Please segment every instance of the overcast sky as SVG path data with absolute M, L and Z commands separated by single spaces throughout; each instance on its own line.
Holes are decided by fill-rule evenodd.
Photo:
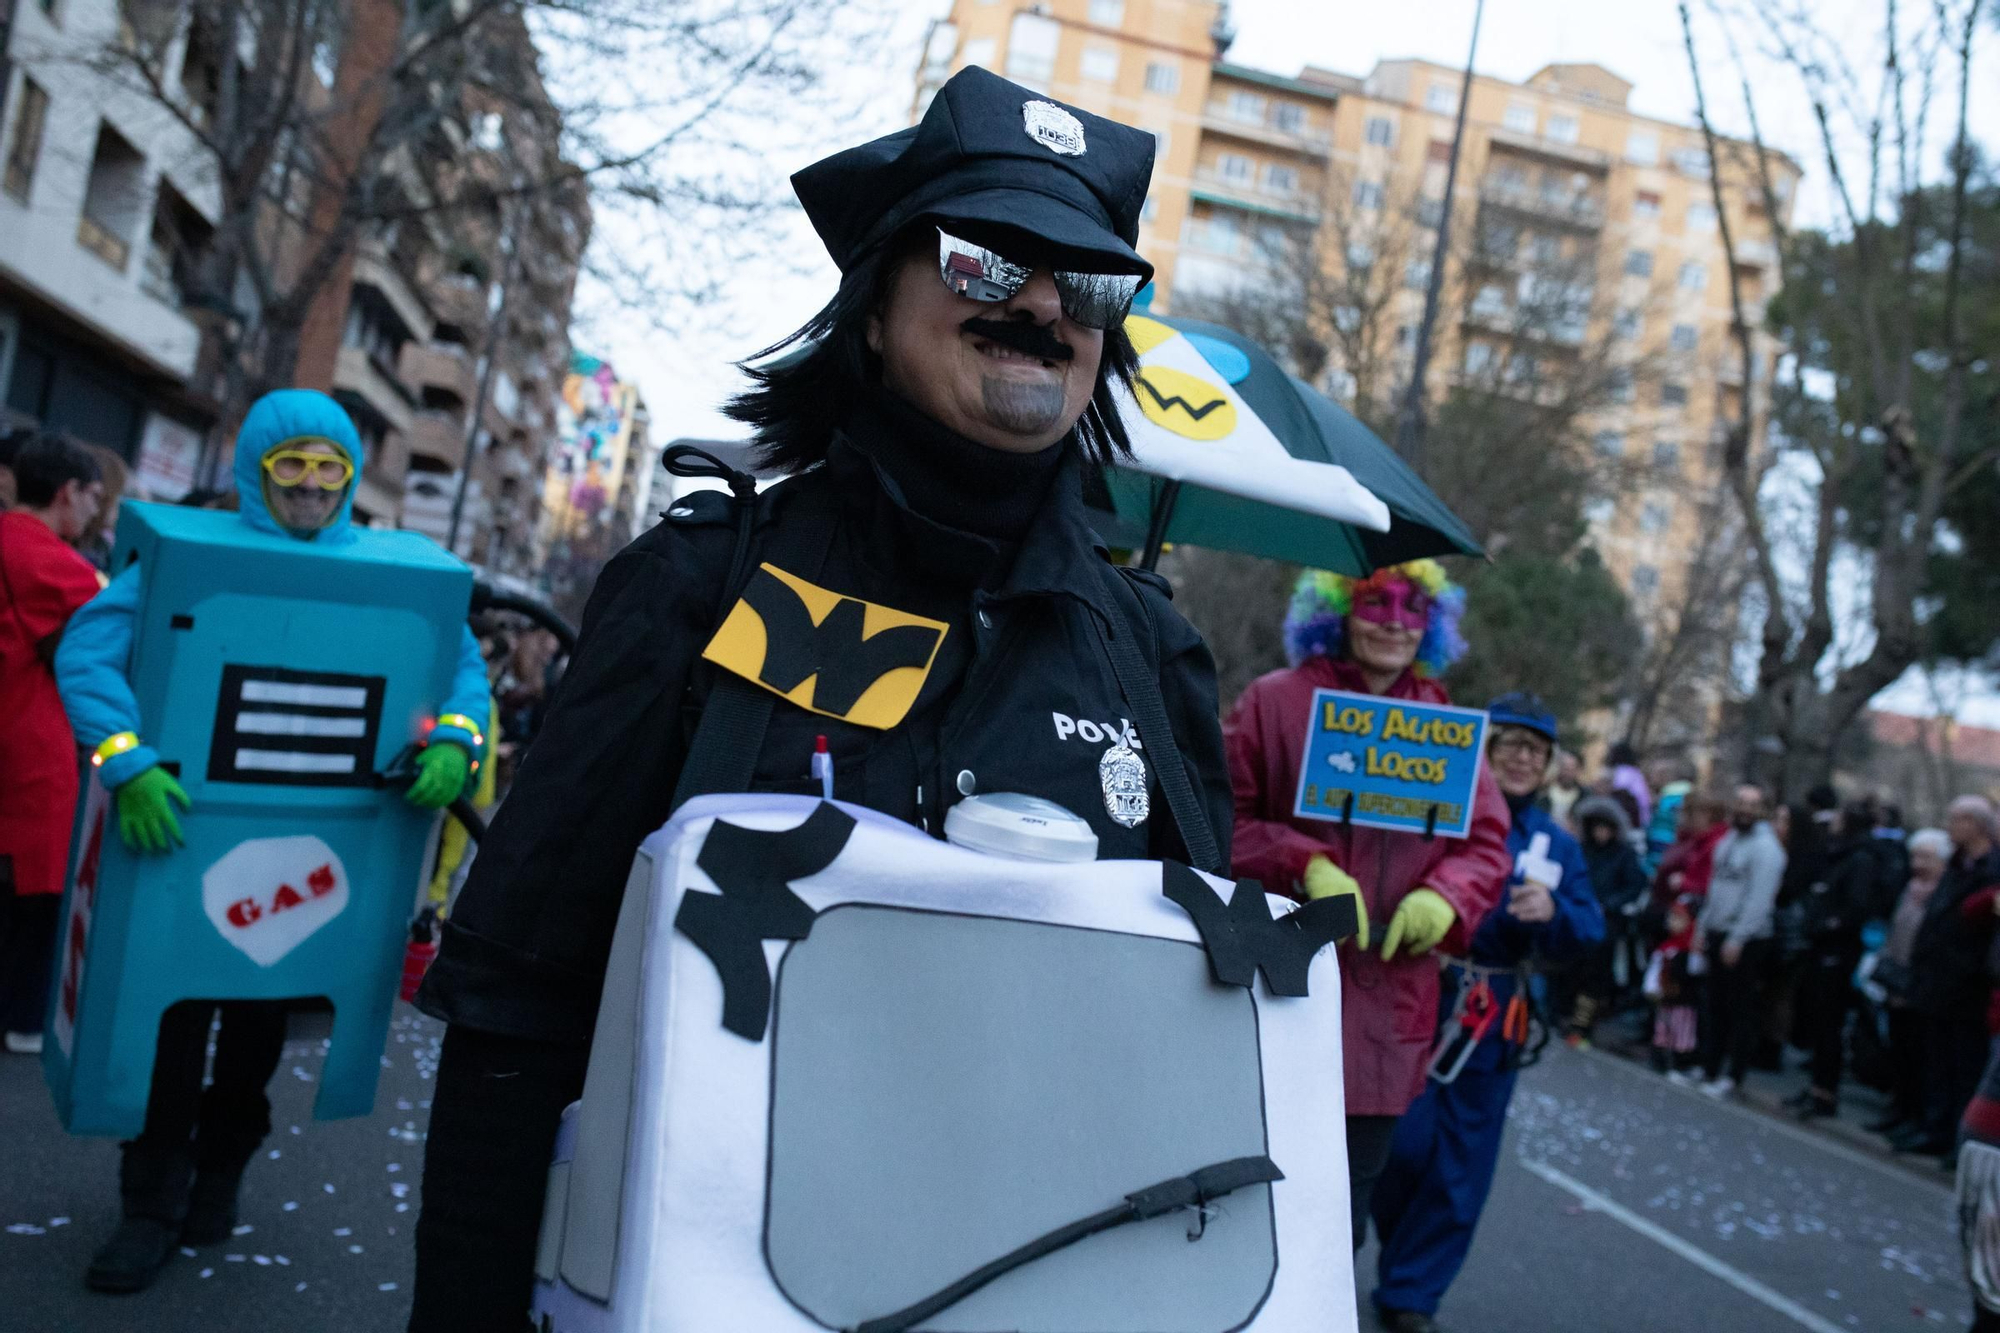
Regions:
M 790 251 L 820 265 L 813 277 L 779 282 L 745 274 L 701 338 L 668 338 L 628 317 L 600 319 L 588 337 L 647 398 L 656 439 L 738 437 L 743 430 L 720 415 L 720 402 L 742 382 L 731 363 L 799 326 L 831 293 L 836 275 L 800 216 Z M 1596 62 L 1635 83 L 1630 106 L 1643 114 L 1691 123 L 1694 100 L 1675 5 L 1669 0 L 1488 0 L 1475 66 L 1480 73 L 1518 81 L 1551 62 Z M 1362 76 L 1380 59 L 1412 56 L 1462 66 L 1470 36 L 1475 0 L 1435 0 L 1399 5 L 1347 0 L 1239 0 L 1231 7 L 1237 35 L 1229 60 L 1290 75 L 1308 63 Z M 887 47 L 835 74 L 855 114 L 833 127 L 817 151 L 777 166 L 786 173 L 824 153 L 906 124 L 920 45 L 929 21 L 949 11 L 949 0 L 910 0 L 897 16 L 895 36 Z M 1733 24 L 1748 63 L 1765 139 L 1799 159 L 1806 171 L 1795 222 L 1821 224 L 1834 212 L 1827 174 L 1798 78 L 1757 51 L 1751 24 Z M 1738 71 L 1704 0 L 1694 7 L 1707 96 L 1718 130 L 1747 135 Z M 1881 0 L 1813 0 L 1819 29 L 1857 66 L 1879 61 Z M 1972 135 L 1991 150 L 2000 150 L 2000 32 L 1986 24 L 1972 99 Z M 1938 174 L 1951 107 L 1941 95 L 1933 115 L 1927 176 Z M 2000 699 L 1989 696 L 1970 705 L 1966 718 L 2000 726 Z M 1925 691 L 1910 687 L 1896 692 L 1896 706 L 1918 710 Z

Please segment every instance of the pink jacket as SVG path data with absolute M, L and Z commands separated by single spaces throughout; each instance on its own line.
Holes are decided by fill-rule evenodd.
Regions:
M 1422 836 L 1291 817 L 1313 691 L 1318 687 L 1369 693 L 1359 670 L 1347 662 L 1314 657 L 1297 668 L 1268 673 L 1247 687 L 1223 726 L 1235 800 L 1233 872 L 1295 897 L 1306 865 L 1314 854 L 1324 854 L 1359 881 L 1375 928 L 1371 952 L 1362 952 L 1352 940 L 1340 945 L 1346 1110 L 1349 1115 L 1400 1115 L 1421 1092 L 1438 1019 L 1438 961 L 1429 955 L 1383 962 L 1380 932 L 1406 893 L 1426 885 L 1451 902 L 1459 917 L 1438 951 L 1464 955 L 1479 921 L 1500 900 L 1513 865 L 1506 846 L 1511 814 L 1492 776 L 1482 763 L 1469 837 L 1423 840 Z M 1450 702 L 1440 684 L 1406 671 L 1386 696 L 1428 703 Z

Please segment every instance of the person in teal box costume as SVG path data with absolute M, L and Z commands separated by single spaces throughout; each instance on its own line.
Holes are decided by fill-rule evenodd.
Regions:
M 92 1261 L 86 1280 L 94 1289 L 125 1293 L 146 1287 L 177 1245 L 217 1244 L 232 1233 L 243 1171 L 271 1126 L 266 1086 L 282 1053 L 287 1017 L 282 1001 L 223 1002 L 211 1073 L 203 1087 L 209 1033 L 218 1005 L 192 1001 L 169 1009 L 163 1021 L 143 1131 L 122 1146 L 120 1185 L 124 1219 Z M 101 783 L 113 793 L 118 834 L 128 848 L 170 856 L 182 842 L 180 819 L 190 799 L 142 736 L 140 708 L 128 675 L 145 570 L 133 562 L 71 620 L 55 661 L 58 686 L 78 740 L 91 754 Z M 252 406 L 235 441 L 234 472 L 241 521 L 260 531 L 328 547 L 354 543 L 351 503 L 366 454 L 345 409 L 316 390 L 288 389 L 267 394 Z M 484 744 L 478 723 L 490 710 L 487 678 L 477 641 L 466 631 L 448 699 L 415 758 L 416 776 L 405 797 L 419 808 L 439 809 L 458 798 Z

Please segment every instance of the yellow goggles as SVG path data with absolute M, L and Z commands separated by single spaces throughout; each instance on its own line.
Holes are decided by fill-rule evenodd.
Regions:
M 310 484 L 329 491 L 345 489 L 355 472 L 352 463 L 345 457 L 294 450 L 280 449 L 267 454 L 262 460 L 262 468 L 276 485 L 287 488 Z

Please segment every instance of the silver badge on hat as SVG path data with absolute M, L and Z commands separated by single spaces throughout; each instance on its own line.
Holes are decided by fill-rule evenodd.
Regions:
M 1144 822 L 1149 815 L 1149 791 L 1147 773 L 1143 759 L 1121 741 L 1107 750 L 1099 761 L 1100 780 L 1107 811 L 1115 822 L 1129 828 Z
M 1083 128 L 1079 120 L 1063 107 L 1047 101 L 1031 100 L 1023 104 L 1025 126 L 1029 135 L 1051 151 L 1064 156 L 1081 156 L 1086 150 Z

